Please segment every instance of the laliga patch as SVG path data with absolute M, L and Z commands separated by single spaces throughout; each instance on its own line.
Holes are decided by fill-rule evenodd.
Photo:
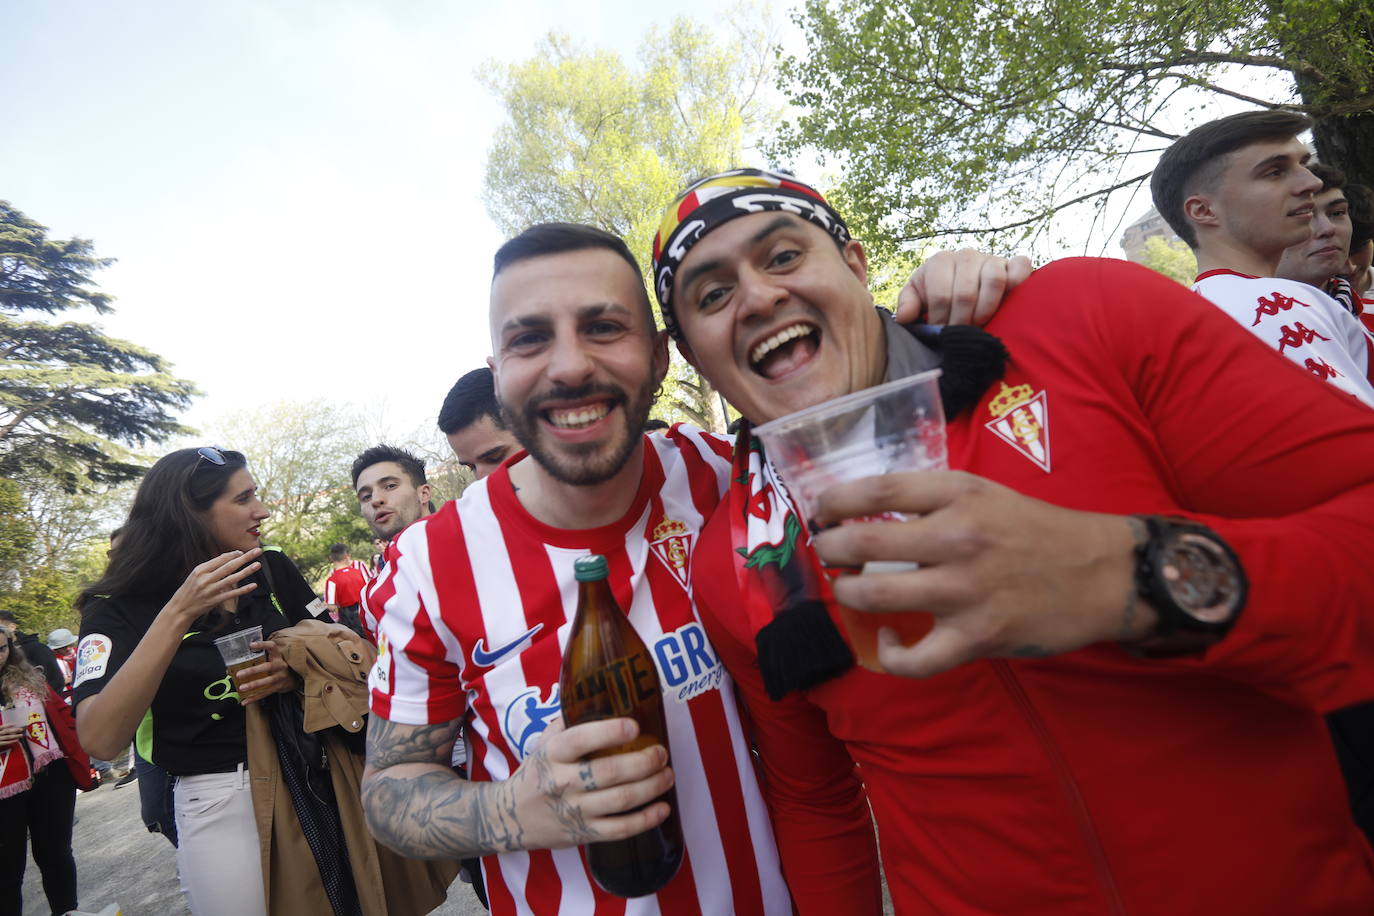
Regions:
M 1002 381 L 1000 391 L 989 403 L 988 407 L 993 419 L 985 423 L 986 427 L 1047 473 L 1051 471 L 1050 436 L 1047 395 L 1045 391 L 1035 392 L 1030 385 L 1009 386 Z
M 385 633 L 380 633 L 378 639 L 378 652 L 374 665 L 369 673 L 368 686 L 370 690 L 377 690 L 386 695 L 390 695 L 393 682 L 394 668 L 394 659 L 390 650 L 389 641 Z
M 77 653 L 77 665 L 73 684 L 74 688 L 87 680 L 97 679 L 104 676 L 112 648 L 112 640 L 104 634 L 92 633 L 82 637 L 79 643 Z

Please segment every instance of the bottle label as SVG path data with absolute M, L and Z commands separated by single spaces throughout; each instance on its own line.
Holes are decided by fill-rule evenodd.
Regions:
M 605 667 L 586 673 L 571 684 L 572 701 L 583 709 L 594 708 L 604 710 L 606 715 L 631 715 L 639 705 L 658 696 L 657 672 L 647 656 L 638 653 L 617 659 Z

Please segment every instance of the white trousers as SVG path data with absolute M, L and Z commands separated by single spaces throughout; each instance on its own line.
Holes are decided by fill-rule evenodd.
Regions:
M 237 773 L 209 774 L 178 778 L 175 789 L 175 817 L 178 835 L 177 861 L 189 908 L 195 916 L 267 916 L 258 837 L 253 810 L 248 770 L 241 766 Z

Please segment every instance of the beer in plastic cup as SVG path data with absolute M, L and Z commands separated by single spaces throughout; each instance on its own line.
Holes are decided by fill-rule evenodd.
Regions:
M 262 664 L 267 657 L 263 650 L 250 648 L 250 643 L 262 641 L 261 626 L 255 626 L 215 639 L 214 643 L 226 665 L 228 674 L 232 677 L 235 689 L 240 693 L 240 703 L 257 699 L 267 694 L 268 690 L 259 690 L 245 694 L 240 685 L 239 676 L 243 670 Z
M 814 517 L 819 494 L 837 483 L 895 472 L 948 469 L 944 413 L 938 387 L 939 368 L 837 398 L 761 425 L 753 430 L 764 443 L 765 453 L 785 484 L 796 508 L 813 533 L 816 529 Z M 842 624 L 859 664 L 872 671 L 882 671 L 877 661 L 877 632 L 882 626 L 895 629 L 903 645 L 912 645 L 928 632 L 933 624 L 930 615 L 919 612 L 872 613 L 855 611 L 839 606 Z M 866 564 L 863 572 L 891 572 L 915 569 L 915 563 L 877 561 Z M 882 518 L 902 520 L 900 513 L 887 513 Z M 846 570 L 826 569 L 832 579 Z

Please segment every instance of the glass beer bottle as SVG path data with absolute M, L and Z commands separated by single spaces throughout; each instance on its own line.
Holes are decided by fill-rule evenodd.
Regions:
M 575 575 L 579 585 L 578 605 L 563 657 L 560 686 L 562 713 L 567 726 L 615 717 L 633 717 L 639 724 L 639 735 L 632 741 L 593 755 L 604 756 L 636 750 L 658 743 L 668 750 L 667 730 L 659 678 L 652 656 L 616 601 L 607 582 L 608 565 L 604 556 L 592 555 L 575 561 Z M 648 831 L 624 840 L 586 844 L 585 853 L 593 878 L 606 891 L 625 898 L 644 896 L 659 890 L 678 872 L 684 847 L 674 788 L 655 800 L 667 802 L 671 810 L 666 820 Z

